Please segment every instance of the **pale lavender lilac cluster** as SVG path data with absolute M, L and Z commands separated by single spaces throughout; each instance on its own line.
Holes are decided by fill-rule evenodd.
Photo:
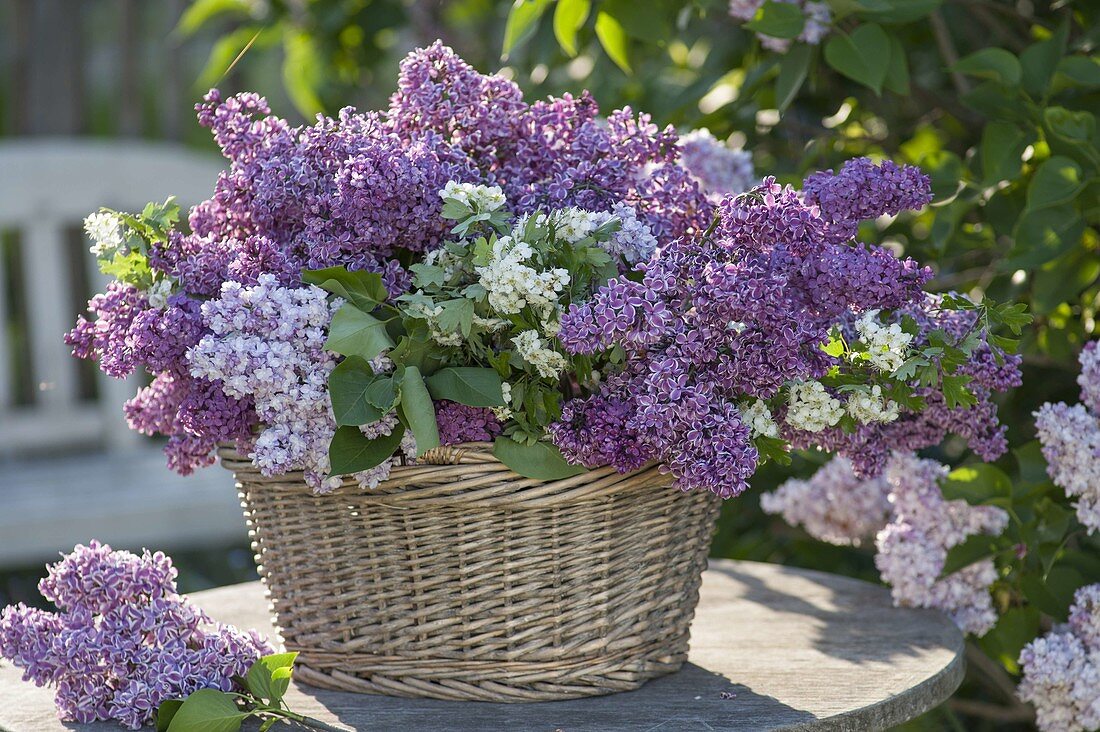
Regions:
M 7 607 L 0 615 L 0 655 L 23 670 L 23 679 L 56 687 L 55 704 L 61 721 L 87 723 L 99 720 L 113 720 L 135 730 L 151 722 L 160 703 L 168 699 L 181 699 L 201 688 L 214 688 L 229 691 L 234 688 L 234 677 L 242 677 L 259 657 L 275 652 L 271 644 L 255 631 L 244 631 L 215 621 L 177 592 L 176 571 L 169 558 L 160 552 L 136 555 L 94 542 L 76 547 L 72 553 L 48 568 L 48 576 L 39 583 L 40 592 L 60 610 L 49 612 L 19 604 Z
M 708 194 L 719 199 L 725 195 L 742 193 L 752 187 L 758 180 L 755 175 L 751 152 L 740 149 L 734 149 L 722 141 L 717 140 L 707 129 L 698 129 L 680 137 L 680 161 Z
M 908 307 L 925 302 L 922 288 L 932 274 L 910 259 L 899 259 L 880 247 L 838 242 L 837 230 L 850 230 L 850 221 L 821 216 L 818 206 L 770 178 L 747 194 L 727 197 L 717 206 L 719 221 L 711 234 L 681 238 L 662 247 L 653 259 L 639 266 L 640 281 L 620 276 L 601 288 L 590 301 L 573 305 L 563 317 L 559 337 L 566 349 L 575 354 L 594 354 L 616 346 L 625 352 L 625 366 L 618 378 L 604 380 L 598 393 L 571 408 L 551 430 L 554 441 L 570 460 L 590 465 L 608 462 L 625 472 L 648 460 L 659 460 L 684 489 L 708 489 L 724 497 L 740 494 L 758 463 L 758 454 L 739 406 L 747 399 L 772 399 L 787 384 L 819 379 L 838 361 L 822 350 L 832 327 L 854 313 Z M 908 166 L 901 177 L 885 176 L 879 184 L 891 186 L 890 191 L 868 189 L 853 210 L 872 218 L 899 204 L 918 209 L 930 200 L 927 176 Z M 815 178 L 818 199 L 851 188 L 848 175 L 862 175 L 862 168 L 845 168 L 837 175 Z M 604 435 L 597 448 L 591 436 L 597 431 Z M 615 423 L 611 431 L 591 425 Z M 789 440 L 799 436 L 788 425 Z
M 1091 533 L 1100 528 L 1100 410 L 1100 349 L 1095 342 L 1089 342 L 1080 355 L 1081 372 L 1077 380 L 1081 388 L 1081 404 L 1046 403 L 1035 413 L 1038 436 L 1051 480 L 1073 498 L 1078 519 Z
M 994 626 L 997 619 L 989 589 L 998 576 L 992 559 L 984 559 L 940 579 L 949 549 L 978 534 L 999 535 L 1007 525 L 1008 515 L 1003 509 L 993 506 L 973 506 L 961 500 L 945 500 L 938 483 L 948 471 L 944 465 L 909 454 L 897 453 L 885 472 L 891 488 L 892 519 L 877 535 L 875 562 L 883 580 L 891 586 L 893 599 L 897 605 L 933 608 L 943 611 L 965 632 L 981 636 Z
M 827 2 L 811 0 L 779 0 L 777 1 L 797 5 L 804 15 L 804 26 L 797 38 L 798 41 L 816 45 L 829 33 L 832 20 L 832 13 Z M 729 15 L 735 19 L 748 22 L 753 19 L 761 7 L 765 4 L 765 0 L 729 0 Z M 779 38 L 760 33 L 756 33 L 762 45 L 769 50 L 786 53 L 791 44 L 791 39 Z
M 838 545 L 859 545 L 876 534 L 890 519 L 892 507 L 889 498 L 892 487 L 885 475 L 863 479 L 855 473 L 849 459 L 836 456 L 807 479 L 791 479 L 784 482 L 775 491 L 761 495 L 760 504 L 765 513 L 782 516 L 787 523 L 802 527 L 812 538 Z
M 1034 704 L 1036 711 L 1036 723 L 1041 732 L 1086 732 L 1100 728 L 1100 584 L 1093 584 L 1078 589 L 1071 607 L 1068 624 L 1055 627 L 1051 632 L 1032 641 L 1022 650 L 1019 660 L 1023 677 L 1018 689 L 1018 695 L 1024 701 Z
M 680 149 L 674 129 L 657 127 L 648 116 L 623 108 L 603 118 L 589 94 L 526 102 L 515 82 L 479 73 L 439 42 L 410 54 L 401 64 L 398 87 L 386 111 L 360 113 L 350 108 L 299 128 L 271 114 L 266 99 L 247 93 L 225 98 L 214 89 L 197 108 L 200 123 L 209 129 L 230 164 L 216 182 L 212 197 L 189 211 L 189 232 L 172 232 L 167 241 L 154 243 L 148 261 L 157 282 L 172 289 L 167 306 L 154 306 L 147 292 L 117 282 L 89 303 L 89 318 L 81 318 L 67 339 L 78 357 L 95 359 L 110 376 L 123 377 L 143 368 L 155 378 L 126 408 L 134 429 L 167 435 L 169 466 L 183 474 L 213 461 L 216 444 L 235 441 L 243 451 L 263 448 L 257 458 L 270 470 L 282 470 L 298 456 L 314 453 L 318 435 L 295 430 L 325 422 L 319 414 L 267 423 L 276 410 L 257 407 L 250 389 L 226 388 L 215 368 L 192 369 L 186 354 L 213 332 L 203 323 L 202 302 L 223 297 L 223 287 L 250 288 L 271 277 L 281 288 L 301 288 L 301 270 L 337 266 L 380 273 L 392 298 L 404 292 L 412 279 L 402 264 L 438 246 L 451 224 L 442 218 L 439 191 L 452 181 L 501 186 L 515 214 L 575 206 L 593 213 L 624 215 L 615 253 L 645 258 L 654 247 L 706 227 L 714 207 L 678 158 Z M 310 360 L 307 355 L 276 354 L 270 350 L 242 355 L 253 368 L 285 372 L 284 358 Z M 305 470 L 320 477 L 320 456 Z M 255 438 L 262 421 L 270 437 Z

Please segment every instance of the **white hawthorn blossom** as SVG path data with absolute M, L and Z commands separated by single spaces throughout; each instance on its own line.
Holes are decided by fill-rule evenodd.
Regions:
M 845 412 L 841 402 L 829 394 L 821 383 L 816 381 L 808 381 L 790 385 L 788 390 L 789 408 L 785 419 L 792 427 L 810 432 L 819 432 L 838 423 Z
M 889 401 L 884 398 L 879 385 L 875 385 L 868 391 L 860 391 L 852 392 L 847 402 L 846 407 L 849 414 L 857 421 L 864 424 L 873 423 L 889 423 L 897 419 L 899 415 L 899 408 L 896 402 Z
M 880 371 L 891 373 L 901 366 L 907 358 L 909 346 L 913 338 L 911 334 L 905 333 L 896 322 L 885 327 L 877 321 L 878 310 L 869 310 L 855 324 L 862 342 L 867 347 L 866 358 Z
M 108 258 L 125 250 L 120 218 L 115 214 L 108 212 L 95 212 L 86 217 L 84 221 L 84 230 L 92 241 L 90 251 L 98 258 Z
M 546 343 L 541 339 L 537 331 L 528 330 L 520 333 L 512 339 L 518 353 L 524 360 L 535 368 L 542 377 L 551 378 L 557 377 L 565 368 L 567 364 L 563 355 L 546 347 Z

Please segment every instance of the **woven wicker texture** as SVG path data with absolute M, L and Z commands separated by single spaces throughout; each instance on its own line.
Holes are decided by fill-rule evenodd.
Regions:
M 433 449 L 416 465 L 395 467 L 389 480 L 370 492 L 349 481 L 333 494 L 314 496 L 298 473 L 266 478 L 231 448 L 219 451 L 223 465 L 235 473 L 257 560 L 287 649 L 301 652 L 295 678 L 323 688 L 411 697 L 520 702 L 574 698 L 635 689 L 651 678 L 676 671 L 687 658 L 689 628 L 720 501 L 711 494 L 678 492 L 654 466 L 623 476 L 608 467 L 563 480 L 544 482 L 520 477 L 495 459 L 487 442 Z

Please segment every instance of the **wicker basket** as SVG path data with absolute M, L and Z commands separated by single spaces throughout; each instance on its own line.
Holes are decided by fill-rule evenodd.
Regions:
M 520 477 L 494 458 L 488 443 L 471 443 L 432 450 L 416 465 L 395 467 L 389 480 L 371 492 L 350 483 L 330 495 L 314 496 L 297 473 L 268 479 L 230 448 L 219 452 L 224 466 L 235 473 L 259 566 L 287 649 L 301 652 L 295 678 L 317 687 L 409 697 L 518 702 L 555 700 L 633 690 L 651 678 L 677 671 L 686 659 L 690 625 L 720 501 L 709 493 L 680 493 L 654 466 L 623 476 L 608 467 L 550 483 Z

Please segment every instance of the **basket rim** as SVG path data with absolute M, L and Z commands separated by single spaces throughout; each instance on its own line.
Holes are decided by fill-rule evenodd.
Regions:
M 420 463 L 394 466 L 389 478 L 373 489 L 363 489 L 351 476 L 345 476 L 342 485 L 329 493 L 316 494 L 307 486 L 301 470 L 275 476 L 265 476 L 232 445 L 219 445 L 217 452 L 222 466 L 234 474 L 239 486 L 339 503 L 352 497 L 361 505 L 396 508 L 436 508 L 461 506 L 465 508 L 543 508 L 606 500 L 610 495 L 639 490 L 674 490 L 671 479 L 656 462 L 624 474 L 609 466 L 594 468 L 580 474 L 557 480 L 546 481 L 520 476 L 491 454 L 492 442 L 470 442 L 436 448 L 425 453 Z

